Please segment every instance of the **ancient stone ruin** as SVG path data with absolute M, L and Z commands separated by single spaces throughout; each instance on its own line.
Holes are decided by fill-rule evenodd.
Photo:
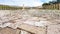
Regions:
M 0 10 L 0 34 L 59 34 L 60 32 L 60 26 L 59 28 L 60 24 L 60 15 L 59 12 L 60 14 L 59 10 L 24 10 L 26 11 L 20 10 Z

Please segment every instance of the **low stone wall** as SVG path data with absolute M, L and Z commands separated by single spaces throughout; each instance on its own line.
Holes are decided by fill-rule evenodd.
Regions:
M 14 29 L 6 27 L 7 28 L 0 28 L 0 34 L 35 34 L 37 33 L 32 33 L 25 30 L 20 29 L 22 30 L 16 29 Z M 43 30 L 46 28 L 41 28 L 41 31 L 38 32 L 41 32 L 36 34 L 47 34 L 45 33 L 46 31 L 47 30 Z M 32 31 L 32 30 L 31 29 L 31 31 Z M 36 30 L 36 32 L 37 32 L 37 31 Z

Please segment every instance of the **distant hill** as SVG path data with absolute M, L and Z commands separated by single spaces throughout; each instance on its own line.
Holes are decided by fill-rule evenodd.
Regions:
M 0 5 L 0 10 L 13 10 L 22 9 L 22 7 L 12 6 L 4 5 Z
M 3 5 L 0 4 L 0 10 L 12 10 L 23 9 L 23 6 L 22 6 L 18 7 L 20 6 L 15 6 Z M 35 9 L 40 9 L 41 7 L 40 6 L 34 7 L 24 6 L 25 9 L 32 9 L 30 8 Z

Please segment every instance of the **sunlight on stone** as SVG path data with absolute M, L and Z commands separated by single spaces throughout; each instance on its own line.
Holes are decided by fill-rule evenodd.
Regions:
M 56 17 L 56 19 L 55 18 L 53 18 L 53 16 L 52 16 L 53 14 L 51 15 L 51 13 L 50 14 L 47 14 L 47 12 L 44 13 L 44 10 L 41 10 L 41 13 L 39 14 L 40 11 L 38 11 L 36 12 L 36 10 L 33 10 L 31 11 L 31 10 L 28 10 L 28 11 L 21 11 L 20 10 L 18 11 L 17 9 L 16 11 L 11 11 L 11 12 L 9 10 L 6 10 L 4 11 L 4 10 L 2 10 L 0 11 L 1 15 L 0 15 L 0 27 L 4 28 L 4 27 L 7 27 L 8 26 L 8 27 L 14 28 L 14 29 L 21 25 L 20 24 L 25 23 L 25 24 L 32 25 L 32 26 L 37 26 L 40 27 L 40 26 L 46 26 L 52 24 L 52 21 L 50 20 L 55 19 L 53 20 L 54 22 L 53 23 L 55 22 L 56 19 L 59 17 Z M 56 14 L 55 16 L 59 15 L 59 14 Z M 49 13 L 49 11 L 48 12 Z M 38 15 L 36 16 L 36 15 Z M 42 16 L 42 15 L 44 15 Z M 55 11 L 54 11 L 55 12 Z M 35 13 L 36 12 L 36 13 Z M 48 16 L 49 15 L 49 16 Z M 18 25 L 19 24 L 19 25 Z

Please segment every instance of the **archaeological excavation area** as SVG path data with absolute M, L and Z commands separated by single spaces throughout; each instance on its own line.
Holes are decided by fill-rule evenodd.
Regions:
M 0 34 L 60 34 L 60 10 L 39 10 L 32 9 L 28 10 L 0 10 Z

